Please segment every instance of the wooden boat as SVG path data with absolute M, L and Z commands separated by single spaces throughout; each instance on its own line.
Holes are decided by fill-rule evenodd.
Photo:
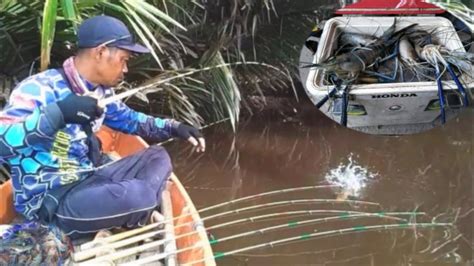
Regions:
M 167 188 L 171 199 L 171 207 L 173 216 L 174 234 L 176 237 L 176 249 L 179 250 L 191 247 L 196 247 L 177 254 L 177 264 L 183 264 L 196 261 L 204 261 L 193 265 L 215 265 L 212 250 L 204 227 L 199 225 L 200 217 L 193 203 L 182 184 L 176 176 L 172 174 L 170 183 Z M 137 152 L 150 146 L 140 137 L 122 134 L 105 127 L 97 134 L 101 140 L 104 153 L 112 153 L 113 155 L 123 157 Z M 3 224 L 11 222 L 15 216 L 12 191 L 11 180 L 0 186 L 0 223 Z M 193 234 L 187 234 L 194 231 L 198 231 Z M 186 236 L 180 237 L 178 236 L 186 234 Z

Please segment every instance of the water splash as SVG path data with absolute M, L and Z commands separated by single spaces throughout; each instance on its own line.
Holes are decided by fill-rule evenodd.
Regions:
M 352 158 L 353 154 L 351 153 L 348 158 L 346 164 L 340 163 L 338 167 L 334 169 L 331 169 L 329 173 L 325 177 L 326 181 L 333 185 L 339 185 L 342 189 L 341 193 L 345 199 L 348 196 L 358 197 L 363 188 L 366 186 L 369 179 L 373 179 L 379 174 L 370 172 L 368 169 L 358 164 L 356 160 Z

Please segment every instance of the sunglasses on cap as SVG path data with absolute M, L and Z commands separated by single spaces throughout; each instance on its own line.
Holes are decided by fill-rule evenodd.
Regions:
M 117 41 L 129 38 L 132 36 L 130 35 L 125 35 L 120 37 L 119 37 L 105 42 L 98 45 L 99 46 L 106 46 L 111 44 Z

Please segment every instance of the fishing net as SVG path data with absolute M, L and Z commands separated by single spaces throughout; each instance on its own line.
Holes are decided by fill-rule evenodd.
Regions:
M 6 225 L 0 232 L 0 265 L 60 265 L 64 264 L 70 253 L 71 249 L 71 244 L 68 238 L 56 227 L 45 227 L 36 222 L 27 222 L 22 224 Z

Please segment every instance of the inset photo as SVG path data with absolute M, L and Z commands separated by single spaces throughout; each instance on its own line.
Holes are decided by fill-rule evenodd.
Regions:
M 313 28 L 303 46 L 300 57 L 300 76 L 307 95 L 315 106 L 328 117 L 343 126 L 369 134 L 396 135 L 419 133 L 447 123 L 471 105 L 474 88 L 472 42 L 472 18 L 466 17 L 464 13 L 447 12 L 438 6 L 419 1 L 412 1 L 401 9 L 399 1 L 360 1 L 354 4 L 345 6 L 334 13 L 333 17 L 321 22 Z

